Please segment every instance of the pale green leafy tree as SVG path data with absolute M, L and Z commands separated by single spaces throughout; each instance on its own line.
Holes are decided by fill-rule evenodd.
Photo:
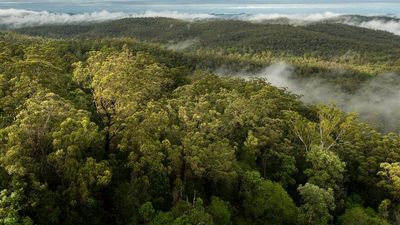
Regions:
M 380 176 L 382 180 L 377 184 L 387 189 L 392 194 L 395 199 L 400 199 L 400 163 L 396 162 L 397 163 L 386 163 L 386 162 L 380 164 L 380 171 L 378 172 L 378 176 Z
M 27 216 L 25 216 L 21 215 L 21 211 L 22 211 L 24 207 L 22 202 L 23 200 L 23 190 L 21 189 L 13 191 L 10 191 L 6 189 L 7 190 L 2 190 L 0 193 L 0 224 L 7 225 L 33 225 L 33 221 Z
M 43 94 L 39 93 L 27 101 L 23 109 L 18 115 L 13 124 L 5 129 L 5 134 L 2 155 L 0 162 L 10 175 L 18 179 L 28 179 L 38 187 L 43 188 L 49 185 L 53 186 L 57 184 L 64 193 L 75 193 L 70 195 L 72 202 L 83 201 L 88 198 L 88 186 L 102 186 L 107 185 L 111 178 L 111 171 L 106 162 L 98 162 L 94 159 L 87 156 L 93 153 L 89 151 L 101 139 L 97 131 L 97 127 L 94 123 L 90 122 L 89 115 L 86 111 L 75 109 L 71 103 L 52 93 Z M 59 177 L 54 177 L 55 172 Z
M 310 151 L 306 152 L 306 160 L 311 164 L 311 168 L 306 169 L 304 172 L 309 178 L 308 182 L 317 185 L 322 188 L 326 189 L 331 188 L 335 190 L 338 190 L 343 181 L 343 175 L 345 171 L 345 163 L 341 161 L 339 157 L 333 152 L 322 149 L 320 146 L 313 146 Z
M 86 63 L 79 62 L 75 64 L 74 79 L 85 88 L 90 89 L 93 95 L 93 100 L 96 106 L 98 113 L 102 115 L 105 128 L 105 148 L 108 153 L 111 149 L 111 145 L 116 136 L 126 127 L 126 119 L 136 112 L 140 105 L 151 99 L 157 98 L 161 96 L 163 90 L 167 88 L 172 82 L 166 77 L 167 69 L 157 63 L 148 55 L 144 53 L 133 54 L 126 47 L 120 52 L 92 52 Z
M 306 151 L 310 150 L 313 145 L 318 145 L 322 148 L 329 151 L 332 147 L 336 146 L 343 137 L 345 133 L 351 130 L 351 126 L 356 118 L 355 114 L 347 114 L 335 107 L 331 106 L 322 105 L 318 107 L 318 122 L 313 122 L 308 120 L 300 115 L 296 112 L 290 111 L 287 112 L 287 118 L 292 128 L 293 133 L 294 133 L 304 146 Z

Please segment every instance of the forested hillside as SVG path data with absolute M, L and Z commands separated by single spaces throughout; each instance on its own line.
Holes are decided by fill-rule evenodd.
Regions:
M 109 23 L 80 26 L 51 26 L 0 32 L 0 191 L 0 224 L 13 225 L 73 225 L 77 224 L 94 225 L 187 225 L 191 224 L 224 225 L 287 225 L 291 224 L 310 225 L 339 224 L 379 225 L 398 224 L 400 216 L 400 136 L 396 133 L 383 133 L 359 119 L 355 113 L 346 113 L 333 104 L 321 105 L 304 103 L 299 96 L 272 85 L 262 78 L 216 76 L 216 70 L 223 68 L 234 74 L 256 72 L 271 64 L 283 60 L 294 65 L 297 78 L 317 77 L 350 94 L 366 82 L 384 72 L 398 72 L 399 38 L 388 33 L 335 24 L 319 24 L 302 27 L 285 25 L 253 24 L 237 21 L 201 21 L 193 23 L 167 19 L 128 19 Z M 179 41 L 195 40 L 184 48 L 176 48 Z
M 326 74 L 335 74 L 334 79 L 356 79 L 358 84 L 360 79 L 388 72 L 400 72 L 400 37 L 386 32 L 367 29 L 331 22 L 323 22 L 300 26 L 273 24 L 267 21 L 256 23 L 234 20 L 204 20 L 189 22 L 166 18 L 129 18 L 110 22 L 81 25 L 52 25 L 19 29 L 14 31 L 22 34 L 45 37 L 78 40 L 86 40 L 104 38 L 130 38 L 151 43 L 178 52 L 174 54 L 186 55 L 180 61 L 196 60 L 185 64 L 190 67 L 196 66 L 202 69 L 214 70 L 225 66 L 231 71 L 256 70 L 277 61 L 284 61 L 296 66 L 297 75 L 333 77 Z M 355 89 L 354 84 L 347 84 L 342 82 L 347 90 Z
M 335 103 L 346 112 L 358 112 L 362 120 L 367 122 L 382 132 L 400 131 L 400 108 L 400 104 L 395 100 L 400 96 L 395 90 L 400 89 L 400 77 L 396 74 L 400 73 L 400 37 L 387 32 L 373 30 L 342 24 L 340 20 L 358 23 L 374 19 L 389 20 L 385 17 L 343 16 L 335 19 L 294 26 L 281 21 L 269 20 L 250 22 L 238 20 L 220 19 L 200 20 L 191 22 L 167 18 L 130 18 L 103 23 L 74 25 L 53 25 L 19 29 L 14 32 L 38 36 L 85 42 L 95 39 L 107 40 L 116 43 L 136 41 L 131 47 L 137 50 L 151 51 L 157 57 L 162 58 L 161 62 L 172 66 L 181 65 L 191 70 L 202 69 L 219 75 L 238 76 L 259 76 L 264 77 L 269 66 L 283 63 L 289 66 L 280 70 L 291 70 L 290 78 L 278 78 L 279 82 L 274 84 L 304 96 L 302 100 L 308 103 Z M 141 42 L 140 50 L 136 42 Z M 372 104 L 372 108 L 367 105 Z
M 272 24 L 267 21 L 263 22 L 249 22 L 237 20 L 204 20 L 189 22 L 166 18 L 129 18 L 110 22 L 81 25 L 50 25 L 41 27 L 23 28 L 16 31 L 24 34 L 57 38 L 86 38 L 109 37 L 133 37 L 141 40 L 173 45 L 181 43 L 192 43 L 187 48 L 219 48 L 233 50 L 237 50 L 241 52 L 257 52 L 270 51 L 274 53 L 285 53 L 297 56 L 301 56 L 307 53 L 327 59 L 351 51 L 377 59 L 385 56 L 391 59 L 398 59 L 400 46 L 400 37 L 383 31 L 377 31 L 336 23 L 317 23 L 304 26 L 295 26 L 280 24 Z

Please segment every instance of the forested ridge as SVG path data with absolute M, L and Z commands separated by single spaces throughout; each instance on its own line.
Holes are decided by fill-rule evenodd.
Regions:
M 60 39 L 42 38 L 17 34 L 22 31 L 5 31 L 0 34 L 0 191 L 0 224 L 15 225 L 85 224 L 89 225 L 116 224 L 182 225 L 197 224 L 233 225 L 296 224 L 305 225 L 350 224 L 398 224 L 400 212 L 400 136 L 396 133 L 382 133 L 359 119 L 356 113 L 345 113 L 333 104 L 324 105 L 304 104 L 299 96 L 273 86 L 264 79 L 218 76 L 213 73 L 217 68 L 228 68 L 233 72 L 255 71 L 283 59 L 295 66 L 296 74 L 301 77 L 321 77 L 350 93 L 362 83 L 386 71 L 398 72 L 397 56 L 399 49 L 396 35 L 342 25 L 322 24 L 303 27 L 281 26 L 276 29 L 291 33 L 293 28 L 311 34 L 322 32 L 320 43 L 331 40 L 344 49 L 333 47 L 329 44 L 320 46 L 306 40 L 315 36 L 280 44 L 272 41 L 268 46 L 276 46 L 275 50 L 257 44 L 245 50 L 239 45 L 252 46 L 241 38 L 222 44 L 201 38 L 188 49 L 178 49 L 167 41 L 170 37 L 163 37 L 145 30 L 142 35 L 166 40 L 155 40 L 133 35 L 107 36 L 108 30 L 95 35 Z M 22 33 L 45 32 L 60 29 L 93 29 L 89 26 L 51 27 L 28 28 Z M 135 19 L 139 31 L 156 20 L 171 24 L 167 19 Z M 316 50 L 299 50 L 300 54 L 285 49 L 298 48 L 293 42 L 313 44 Z M 219 29 L 237 27 L 238 21 L 211 21 Z M 210 29 L 210 38 L 215 28 L 202 21 L 191 24 L 202 28 L 198 35 L 205 35 L 204 30 Z M 350 29 L 371 33 L 356 41 L 341 45 L 357 34 Z M 327 38 L 335 25 L 345 37 Z M 187 26 L 187 22 L 175 21 L 178 25 Z M 100 30 L 105 24 L 93 25 Z M 130 32 L 117 26 L 118 31 Z M 337 74 L 337 67 L 344 70 Z M 115 23 L 124 25 L 124 20 Z
M 163 48 L 176 51 L 172 54 L 181 56 L 177 63 L 183 63 L 187 67 L 196 67 L 201 69 L 212 70 L 225 66 L 232 71 L 255 70 L 277 61 L 285 61 L 297 67 L 299 75 L 323 77 L 333 77 L 328 75 L 334 73 L 333 79 L 344 79 L 348 81 L 338 83 L 344 84 L 347 90 L 355 89 L 357 84 L 362 79 L 388 72 L 399 72 L 400 37 L 388 32 L 378 31 L 332 22 L 313 23 L 306 26 L 295 26 L 284 24 L 272 24 L 267 21 L 258 23 L 235 20 L 203 20 L 190 22 L 167 18 L 129 18 L 108 22 L 79 25 L 50 25 L 38 27 L 24 28 L 13 30 L 17 33 L 49 38 L 60 38 L 65 40 L 88 41 L 101 38 L 110 40 L 121 39 L 133 39 L 153 45 L 152 51 L 158 51 Z M 163 55 L 167 54 L 168 61 L 172 51 L 157 53 Z M 353 17 L 357 20 L 362 20 L 364 17 Z M 357 80 L 352 84 L 348 84 L 352 80 Z M 338 75 L 337 70 L 342 70 Z
M 400 37 L 384 31 L 378 31 L 337 23 L 315 23 L 305 26 L 295 26 L 284 24 L 272 24 L 267 22 L 251 22 L 236 20 L 203 20 L 190 22 L 167 18 L 128 18 L 109 22 L 81 25 L 50 25 L 38 27 L 16 29 L 16 31 L 23 34 L 59 38 L 70 38 L 123 37 L 133 37 L 145 41 L 157 42 L 164 44 L 171 44 L 189 40 L 193 40 L 192 48 L 222 48 L 232 50 L 237 50 L 243 53 L 270 51 L 274 53 L 286 53 L 297 56 L 301 56 L 307 53 L 327 59 L 344 54 L 349 51 L 357 52 L 362 56 L 367 56 L 374 60 L 398 59 L 400 44 Z

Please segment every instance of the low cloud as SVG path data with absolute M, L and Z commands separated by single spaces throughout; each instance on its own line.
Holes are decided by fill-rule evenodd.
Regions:
M 326 12 L 324 13 L 318 13 L 305 15 L 299 14 L 260 14 L 248 15 L 240 16 L 239 19 L 247 21 L 256 22 L 268 22 L 283 23 L 293 25 L 307 25 L 311 23 L 322 22 L 341 23 L 354 26 L 376 30 L 385 31 L 392 33 L 396 35 L 400 35 L 400 20 L 397 18 L 381 18 L 372 16 L 370 17 L 363 17 L 351 16 L 336 13 Z
M 359 113 L 362 118 L 382 128 L 382 130 L 386 132 L 391 131 L 395 131 L 400 132 L 400 75 L 392 73 L 383 74 L 367 82 L 356 92 L 354 96 L 351 96 L 348 102 L 342 103 L 347 111 L 355 111 Z
M 326 104 L 333 103 L 346 112 L 354 112 L 358 113 L 361 119 L 375 126 L 383 132 L 400 132 L 400 75 L 392 73 L 384 74 L 378 76 L 363 83 L 352 93 L 345 92 L 339 86 L 335 86 L 329 81 L 319 78 L 301 78 L 295 74 L 293 67 L 282 62 L 267 67 L 260 72 L 255 74 L 243 73 L 235 73 L 234 76 L 240 76 L 247 79 L 252 77 L 263 78 L 268 82 L 275 86 L 286 89 L 291 92 L 302 96 L 301 99 L 306 103 L 322 103 Z M 221 75 L 229 75 L 228 71 L 217 71 Z
M 371 29 L 387 31 L 400 36 L 400 20 L 394 18 L 378 19 L 375 17 L 364 17 L 362 21 L 359 18 L 351 16 L 345 16 L 341 14 L 329 12 L 308 14 L 259 14 L 217 15 L 205 13 L 189 13 L 173 11 L 148 11 L 141 13 L 132 13 L 101 11 L 97 12 L 76 14 L 58 13 L 53 13 L 46 11 L 33 11 L 18 9 L 0 9 L 0 27 L 5 28 L 18 28 L 45 25 L 53 24 L 57 25 L 66 24 L 77 24 L 99 22 L 122 19 L 123 18 L 139 18 L 162 17 L 177 19 L 181 20 L 190 21 L 213 19 L 234 19 L 252 22 L 260 22 L 281 23 L 293 25 L 305 25 L 321 21 L 341 23 Z
M 76 14 L 58 13 L 53 13 L 46 11 L 33 11 L 17 9 L 0 9 L 0 27 L 11 28 L 16 28 L 36 26 L 53 24 L 57 25 L 64 24 L 75 24 L 99 22 L 122 19 L 123 18 L 135 18 L 158 17 L 164 17 L 190 21 L 215 18 L 217 17 L 209 14 L 196 14 L 176 12 L 157 12 L 149 11 L 142 13 L 136 13 L 128 14 L 130 13 L 102 11 L 98 12 Z
M 359 23 L 357 23 L 350 21 L 347 24 L 375 30 L 387 31 L 397 35 L 400 35 L 400 21 L 396 20 L 391 20 L 387 21 L 378 19 L 374 19 L 374 20 L 367 21 Z
M 324 12 L 326 13 L 303 14 L 266 14 L 260 13 L 262 14 L 246 15 L 240 16 L 239 19 L 247 21 L 257 22 L 261 22 L 271 20 L 276 20 L 283 19 L 287 21 L 287 23 L 295 25 L 303 25 L 315 22 L 327 20 L 337 18 L 339 18 L 342 14 L 335 13 L 329 12 Z
M 147 11 L 143 13 L 130 14 L 129 13 L 127 17 L 134 18 L 138 18 L 159 17 L 163 17 L 177 19 L 189 21 L 201 20 L 210 19 L 215 19 L 219 18 L 218 16 L 210 14 L 204 13 L 188 13 L 173 11 L 163 11 L 159 12 L 153 11 Z
M 93 22 L 101 22 L 103 21 L 121 19 L 127 16 L 123 13 L 113 13 L 106 11 L 78 14 L 52 13 L 45 11 L 32 11 L 16 9 L 0 9 L 0 26 L 11 28 L 17 28 L 24 27 L 45 25 L 50 24 L 75 24 L 84 22 L 88 23 Z

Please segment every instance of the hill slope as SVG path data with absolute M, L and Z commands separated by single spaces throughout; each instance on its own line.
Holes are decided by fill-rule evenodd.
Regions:
M 191 47 L 214 48 L 231 48 L 243 52 L 256 51 L 272 51 L 276 53 L 284 53 L 296 55 L 301 55 L 308 53 L 327 58 L 345 54 L 350 51 L 365 55 L 374 56 L 374 58 L 387 57 L 393 59 L 400 57 L 400 37 L 386 32 L 373 30 L 335 23 L 318 23 L 305 26 L 297 26 L 262 23 L 254 23 L 236 20 L 206 20 L 190 22 L 166 18 L 131 18 L 102 23 L 85 25 L 55 25 L 20 29 L 15 31 L 23 34 L 56 38 L 92 38 L 115 37 L 133 37 L 141 40 L 166 44 L 178 44 L 182 42 L 192 42 Z

